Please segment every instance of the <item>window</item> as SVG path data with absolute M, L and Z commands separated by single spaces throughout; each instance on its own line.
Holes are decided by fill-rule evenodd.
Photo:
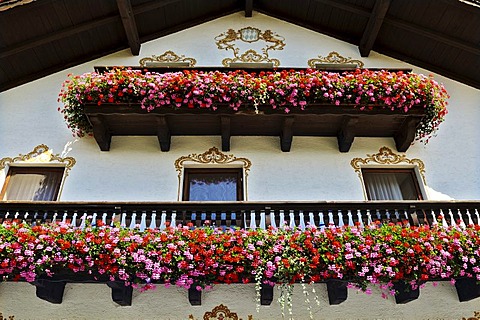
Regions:
M 65 168 L 66 167 L 36 167 L 10 166 L 0 195 L 0 200 L 22 200 L 45 201 L 52 201 L 57 200 Z
M 190 201 L 239 201 L 243 200 L 243 184 L 242 180 L 243 172 L 242 168 L 207 168 L 203 169 L 189 168 L 185 168 L 184 173 L 184 185 L 183 200 Z
M 368 199 L 371 200 L 421 200 L 423 199 L 416 175 L 413 169 L 362 169 L 362 174 Z

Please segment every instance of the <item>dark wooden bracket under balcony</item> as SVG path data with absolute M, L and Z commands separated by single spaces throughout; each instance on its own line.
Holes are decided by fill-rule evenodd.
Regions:
M 364 111 L 352 105 L 309 104 L 304 111 L 296 107 L 290 107 L 290 112 L 286 114 L 283 110 L 275 109 L 268 105 L 259 105 L 256 111 L 253 106 L 244 106 L 236 112 L 227 105 L 216 105 L 217 110 L 205 109 L 175 109 L 168 107 L 157 108 L 150 112 L 141 108 L 139 103 L 129 104 L 121 104 L 85 105 L 85 113 L 93 127 L 93 134 L 101 150 L 109 151 L 112 136 L 157 136 L 162 151 L 170 151 L 171 136 L 207 136 L 216 135 L 221 136 L 222 151 L 230 151 L 230 137 L 235 136 L 279 136 L 281 150 L 285 152 L 290 151 L 294 136 L 337 137 L 340 152 L 348 152 L 356 137 L 394 137 L 398 152 L 405 152 L 414 140 L 417 126 L 425 115 L 425 110 L 421 108 L 412 108 L 408 113 L 398 110 L 385 109 L 381 106 L 374 106 Z

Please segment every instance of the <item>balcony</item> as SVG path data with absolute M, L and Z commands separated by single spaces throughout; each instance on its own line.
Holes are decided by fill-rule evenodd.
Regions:
M 97 249 L 93 248 L 106 239 L 112 244 L 111 239 L 121 242 L 127 237 L 127 242 L 118 246 L 116 250 L 123 255 L 132 255 L 132 244 L 137 248 L 141 243 L 133 239 L 126 233 L 120 233 L 113 238 L 104 235 L 123 231 L 111 229 L 103 235 L 92 233 L 86 238 L 80 233 L 75 236 L 72 230 L 81 231 L 90 224 L 117 225 L 124 229 L 139 232 L 150 229 L 156 232 L 144 234 L 155 237 L 163 234 L 166 240 L 158 240 L 148 249 L 139 248 L 140 253 L 153 248 L 154 252 L 168 252 L 182 240 L 182 245 L 191 240 L 198 241 L 186 244 L 187 251 L 201 243 L 206 243 L 201 236 L 175 238 L 174 231 L 160 232 L 170 226 L 181 225 L 186 226 L 185 233 L 199 227 L 196 231 L 209 230 L 213 227 L 227 231 L 233 228 L 252 230 L 265 229 L 271 227 L 283 228 L 287 226 L 304 230 L 299 237 L 308 236 L 308 224 L 332 233 L 325 238 L 333 240 L 331 244 L 326 240 L 315 245 L 313 251 L 309 251 L 304 238 L 295 238 L 293 245 L 297 247 L 295 256 L 300 259 L 312 259 L 312 254 L 319 255 L 320 263 L 314 268 L 326 268 L 330 261 L 325 259 L 344 247 L 340 242 L 345 241 L 341 233 L 335 233 L 336 227 L 357 225 L 361 229 L 374 230 L 368 226 L 375 226 L 391 224 L 402 226 L 396 229 L 393 240 L 401 242 L 394 255 L 403 265 L 413 267 L 423 263 L 429 253 L 421 251 L 421 259 L 407 253 L 405 243 L 412 248 L 421 243 L 418 238 L 423 234 L 428 233 L 429 228 L 412 229 L 408 226 L 433 226 L 440 223 L 445 227 L 452 226 L 458 232 L 452 235 L 450 240 L 444 237 L 452 232 L 436 231 L 432 228 L 432 238 L 427 235 L 427 242 L 437 243 L 434 248 L 439 245 L 446 250 L 451 250 L 451 242 L 458 244 L 465 235 L 458 231 L 470 226 L 471 241 L 476 241 L 477 234 L 473 225 L 480 226 L 480 219 L 479 215 L 480 201 L 416 201 L 308 202 L 139 202 L 31 202 L 7 201 L 0 203 L 0 223 L 24 221 L 29 224 L 37 227 L 34 232 L 44 235 L 44 239 L 48 239 L 48 229 L 39 229 L 40 224 L 52 222 L 63 222 L 71 226 L 70 231 L 65 231 L 67 242 L 76 247 L 80 245 L 73 240 L 84 241 L 94 252 L 88 254 L 82 251 L 78 259 L 83 261 L 85 256 L 99 254 L 99 256 L 92 256 L 93 270 L 108 265 L 116 266 L 117 255 L 113 249 L 111 254 L 101 244 Z M 132 305 L 132 287 L 124 283 L 128 280 L 120 277 L 111 278 L 102 272 L 90 274 L 83 270 L 72 272 L 71 268 L 57 262 L 54 268 L 49 263 L 48 268 L 56 271 L 52 277 L 42 274 L 38 275 L 32 283 L 36 286 L 36 296 L 52 303 L 62 303 L 64 289 L 66 283 L 105 283 L 111 288 L 113 301 L 122 306 Z M 308 282 L 326 282 L 329 304 L 339 304 L 347 299 L 347 281 L 366 281 L 357 276 L 357 271 L 350 273 L 345 266 L 345 278 L 317 271 L 310 273 Z M 455 277 L 455 284 L 459 301 L 467 301 L 480 297 L 480 285 L 476 284 L 474 271 L 473 277 L 458 277 L 452 273 L 451 277 Z M 390 277 L 386 281 L 392 281 L 395 289 L 395 302 L 404 303 L 417 299 L 419 295 L 419 287 L 411 288 L 405 281 Z M 269 305 L 273 299 L 272 278 L 266 283 L 262 283 L 260 290 L 260 305 Z M 192 305 L 201 305 L 201 291 L 196 290 L 196 285 L 191 285 L 188 290 L 188 299 Z M 254 232 L 252 238 L 254 242 L 249 245 L 261 251 L 263 245 L 258 243 L 259 239 L 267 240 L 267 235 L 277 239 L 269 245 L 273 245 L 279 239 L 275 232 L 264 234 L 265 238 L 258 238 L 259 232 Z M 12 260 L 12 253 L 9 248 L 0 252 L 0 261 L 3 261 L 0 271 L 6 276 L 10 271 L 3 264 Z M 219 278 L 218 270 L 213 273 L 199 276 L 200 281 L 212 281 L 214 275 L 216 282 L 234 282 L 240 280 Z M 248 234 L 236 234 L 231 231 L 226 239 L 232 243 L 248 242 Z M 385 244 L 392 245 L 391 239 L 380 230 L 378 248 Z M 3 235 L 6 246 L 10 242 L 14 242 L 15 232 L 8 231 Z M 55 230 L 54 248 L 65 244 L 65 240 L 56 239 L 63 233 Z M 210 239 L 207 245 L 210 249 L 223 247 L 224 241 L 216 244 L 215 240 Z M 227 254 L 214 251 L 206 256 L 215 259 L 220 259 Z M 245 261 L 241 260 L 240 266 L 252 269 L 252 261 L 247 257 Z M 22 228 L 19 234 L 23 242 L 29 237 L 27 228 Z M 281 255 L 292 258 L 292 251 L 286 250 L 282 253 L 275 252 L 274 256 Z M 146 266 L 141 263 L 133 269 L 143 274 Z M 427 277 L 427 281 L 444 281 L 450 278 L 431 277 Z M 465 264 L 460 254 L 458 263 L 455 257 L 447 263 Z M 180 272 L 177 266 L 177 262 L 173 262 L 172 272 Z M 63 249 L 53 256 L 61 260 Z M 127 263 L 140 263 L 131 261 L 126 263 L 122 262 L 121 267 L 130 268 Z M 112 253 L 116 258 L 109 262 L 105 262 Z M 245 271 L 242 277 L 251 277 L 250 271 Z M 340 256 L 340 263 L 346 264 L 345 256 Z M 263 247 L 263 253 L 267 255 L 270 249 Z M 177 240 L 168 241 L 167 235 L 172 236 Z M 152 282 L 162 283 L 162 278 L 158 278 Z M 378 259 L 379 250 L 375 252 L 374 259 Z M 390 260 L 388 252 L 382 259 Z M 192 258 L 191 263 L 204 260 Z M 198 265 L 199 270 L 204 267 L 204 262 Z M 160 256 L 159 264 L 166 264 Z M 476 250 L 470 244 L 467 250 Z M 68 259 L 72 259 L 72 253 L 67 253 Z M 347 237 L 357 237 L 354 232 Z M 404 233 L 412 232 L 407 238 Z M 363 261 L 362 254 L 357 262 Z M 313 237 L 323 237 L 320 233 Z M 365 247 L 361 241 L 359 248 Z M 151 237 L 146 245 L 153 241 Z M 441 234 L 439 240 L 434 238 Z M 370 255 L 366 253 L 367 262 Z M 286 275 L 284 269 L 280 274 Z M 73 250 L 84 250 L 81 247 Z M 273 257 L 262 257 L 267 260 Z M 368 243 L 369 247 L 377 247 Z M 316 238 L 310 238 L 314 243 Z M 419 270 L 424 275 L 429 274 Z M 423 279 L 415 277 L 416 281 Z M 177 254 L 182 256 L 182 251 Z M 312 264 L 308 264 L 312 269 Z
M 295 136 L 337 137 L 339 152 L 348 152 L 356 137 L 393 137 L 399 152 L 405 152 L 415 139 L 425 141 L 436 132 L 445 115 L 448 95 L 444 87 L 427 77 L 410 73 L 406 70 L 357 70 L 349 72 L 328 72 L 308 69 L 236 70 L 221 68 L 200 68 L 187 70 L 165 69 L 138 70 L 97 68 L 97 72 L 76 76 L 65 82 L 59 97 L 65 107 L 60 108 L 70 129 L 79 137 L 92 133 L 102 151 L 109 151 L 112 136 L 157 136 L 162 151 L 169 151 L 172 136 L 191 136 L 214 135 L 221 136 L 222 151 L 229 151 L 231 136 L 279 136 L 281 151 L 288 152 Z

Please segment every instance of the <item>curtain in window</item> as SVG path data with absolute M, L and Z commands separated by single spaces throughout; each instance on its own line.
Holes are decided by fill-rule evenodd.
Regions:
M 38 174 L 37 173 L 33 174 L 14 174 L 11 176 L 5 193 L 4 200 L 25 200 L 48 201 L 55 200 L 56 194 L 61 181 L 62 176 L 53 172 L 52 173 Z
M 398 181 L 395 175 L 389 174 L 369 174 L 364 176 L 364 180 L 367 187 L 368 194 L 369 200 L 403 200 L 404 198 Z
M 202 175 L 191 174 L 189 201 L 237 201 L 237 181 L 236 176 L 230 176 L 227 174 L 200 174 Z

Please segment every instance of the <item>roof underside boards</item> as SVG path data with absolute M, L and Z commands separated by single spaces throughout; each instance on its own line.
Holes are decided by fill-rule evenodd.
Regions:
M 250 0 L 107 0 L 40 0 L 0 12 L 0 91 L 5 90 L 60 70 L 130 47 L 132 54 L 138 53 L 139 42 L 144 42 L 236 12 L 248 10 Z M 433 71 L 480 89 L 480 7 L 455 0 L 334 0 L 253 0 L 253 10 L 287 21 L 359 46 L 362 42 L 362 54 L 366 55 L 373 50 Z

